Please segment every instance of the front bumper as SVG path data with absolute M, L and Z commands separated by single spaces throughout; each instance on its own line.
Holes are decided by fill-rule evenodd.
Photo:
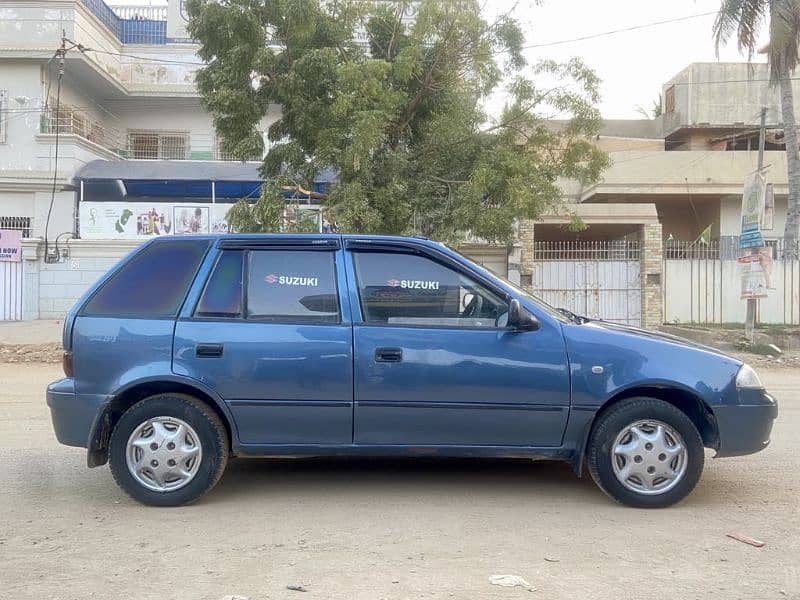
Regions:
M 90 398 L 83 397 L 75 393 L 75 383 L 74 379 L 65 378 L 48 385 L 46 396 L 56 436 L 60 443 L 71 446 L 87 447 L 90 433 L 99 408 L 98 404 Z
M 778 406 L 776 400 L 763 390 L 744 390 L 739 392 L 740 404 L 714 407 L 714 414 L 717 422 L 720 443 L 716 457 L 724 457 L 745 455 L 754 453 L 764 449 L 769 443 L 773 423 L 778 415 Z

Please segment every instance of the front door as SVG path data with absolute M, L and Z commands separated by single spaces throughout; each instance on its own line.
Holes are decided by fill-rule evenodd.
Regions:
M 504 327 L 509 299 L 502 291 L 434 252 L 428 255 L 383 249 L 376 251 L 354 249 L 349 255 L 361 316 L 354 315 L 355 406 L 354 443 L 376 445 L 559 446 L 569 411 L 569 383 L 565 347 L 558 325 L 544 319 L 538 331 L 514 332 Z
M 321 248 L 267 248 L 235 248 L 222 250 L 193 312 L 176 324 L 173 369 L 176 373 L 198 379 L 217 392 L 231 408 L 241 443 L 263 445 L 352 444 L 352 334 L 347 311 L 342 310 L 337 268 L 343 270 L 341 250 Z

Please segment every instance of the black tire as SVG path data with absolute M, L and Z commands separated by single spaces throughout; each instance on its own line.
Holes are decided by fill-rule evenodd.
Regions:
M 674 406 L 662 400 L 644 397 L 636 397 L 623 400 L 599 416 L 592 430 L 587 451 L 588 468 L 592 477 L 602 491 L 616 501 L 632 507 L 643 508 L 662 508 L 675 504 L 687 496 L 695 487 L 701 475 L 704 464 L 704 449 L 701 437 L 696 427 L 686 414 Z M 650 419 L 660 421 L 670 426 L 682 437 L 687 449 L 686 469 L 681 478 L 672 488 L 654 495 L 647 495 L 628 488 L 615 475 L 612 463 L 612 446 L 617 436 L 627 427 L 637 421 Z
M 194 502 L 207 493 L 218 483 L 225 469 L 229 453 L 229 441 L 226 429 L 217 414 L 203 402 L 189 395 L 168 393 L 147 397 L 125 411 L 113 429 L 110 440 L 109 462 L 112 475 L 119 486 L 134 499 L 144 504 L 156 506 L 177 506 Z M 149 489 L 136 480 L 128 468 L 126 458 L 126 449 L 129 438 L 138 426 L 149 419 L 163 416 L 180 419 L 193 428 L 197 435 L 202 449 L 202 457 L 196 473 L 189 483 L 177 489 L 168 491 L 157 491 Z

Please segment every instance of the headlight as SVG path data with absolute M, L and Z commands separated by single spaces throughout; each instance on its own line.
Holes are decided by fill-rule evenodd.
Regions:
M 747 364 L 743 364 L 738 373 L 736 379 L 737 388 L 763 389 L 764 387 L 759 377 L 753 368 Z

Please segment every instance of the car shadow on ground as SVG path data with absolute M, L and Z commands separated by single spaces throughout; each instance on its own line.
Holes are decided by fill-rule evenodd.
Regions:
M 588 473 L 584 473 L 583 478 L 576 477 L 570 466 L 562 462 L 515 459 L 373 458 L 306 458 L 300 459 L 234 459 L 229 462 L 225 475 L 215 490 L 203 502 L 224 502 L 256 494 L 263 495 L 277 490 L 282 494 L 295 494 L 312 493 L 323 487 L 328 495 L 350 495 L 387 492 L 417 496 L 464 495 L 502 495 L 507 498 L 517 495 L 528 498 L 532 495 L 564 499 L 566 495 L 593 501 L 603 501 L 603 495 L 594 485 Z

